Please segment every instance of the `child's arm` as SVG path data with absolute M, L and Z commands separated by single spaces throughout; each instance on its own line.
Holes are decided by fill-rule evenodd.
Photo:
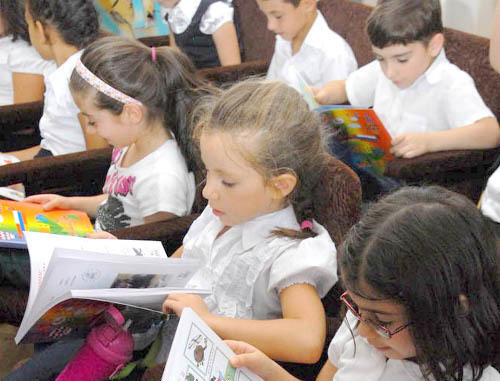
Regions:
M 303 363 L 314 363 L 318 361 L 323 349 L 326 333 L 325 314 L 321 300 L 315 288 L 308 284 L 294 284 L 284 289 L 280 296 L 282 308 L 283 318 L 271 320 L 254 320 L 227 318 L 211 314 L 202 298 L 197 295 L 177 294 L 170 295 L 164 303 L 164 310 L 172 310 L 179 316 L 184 307 L 190 307 L 222 338 L 243 341 L 247 342 L 263 351 L 267 355 L 275 360 Z
M 106 140 L 101 137 L 95 133 L 88 133 L 86 126 L 86 121 L 84 116 L 80 113 L 79 112 L 78 116 L 82 129 L 85 141 L 86 146 L 86 150 L 88 150 L 108 147 L 109 145 Z
M 312 88 L 316 100 L 321 104 L 342 104 L 347 102 L 346 81 L 344 80 L 329 81 L 325 86 L 320 89 L 313 87 Z
M 237 34 L 235 26 L 233 22 L 227 22 L 218 28 L 212 36 L 217 50 L 218 56 L 222 66 L 235 65 L 241 63 L 241 57 L 239 48 L 239 44 Z
M 235 355 L 230 358 L 231 365 L 234 367 L 246 367 L 250 370 L 258 375 L 265 380 L 280 381 L 297 381 L 298 379 L 289 374 L 280 366 L 256 348 L 244 342 L 228 340 L 224 342 L 235 352 Z M 328 359 L 317 376 L 316 381 L 332 381 L 337 369 Z
M 493 30 L 490 42 L 490 48 L 489 52 L 491 65 L 497 72 L 500 72 L 500 2 L 496 9 L 494 21 Z
M 31 102 L 43 100 L 43 97 L 45 89 L 44 83 L 44 79 L 43 75 L 38 74 L 24 73 L 12 73 L 13 86 L 14 104 L 21 103 Z
M 460 149 L 484 149 L 496 147 L 500 145 L 500 128 L 496 119 L 490 117 L 486 117 L 470 125 L 443 131 L 422 133 L 410 132 L 396 136 L 392 141 L 392 147 L 391 151 L 397 156 L 408 158 L 412 158 L 430 152 Z
M 6 154 L 12 155 L 18 158 L 19 160 L 24 161 L 33 159 L 38 152 L 40 151 L 41 147 L 42 146 L 38 145 L 27 149 L 17 151 L 9 152 Z
M 68 197 L 52 194 L 41 194 L 39 195 L 29 196 L 23 201 L 29 202 L 38 203 L 43 205 L 44 210 L 48 211 L 54 209 L 67 209 L 78 210 L 86 212 L 90 217 L 95 218 L 97 215 L 98 206 L 109 196 L 107 194 L 103 194 L 95 196 L 77 197 Z

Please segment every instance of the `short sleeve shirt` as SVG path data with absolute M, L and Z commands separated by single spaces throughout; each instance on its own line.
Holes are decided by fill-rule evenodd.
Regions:
M 44 60 L 38 53 L 35 48 L 23 40 L 12 41 L 10 36 L 0 37 L 0 105 L 4 105 L 13 104 L 14 100 L 13 89 L 13 83 L 12 74 L 16 73 L 37 74 L 45 76 L 53 72 L 56 68 L 55 62 Z
M 449 62 L 443 49 L 425 73 L 416 80 L 409 88 L 401 89 L 392 83 L 384 74 L 378 61 L 373 61 L 350 75 L 346 81 L 346 92 L 351 105 L 359 107 L 373 107 L 373 108 L 392 137 L 407 132 L 423 132 L 442 131 L 469 125 L 487 117 L 494 117 L 493 113 L 485 104 L 478 92 L 470 75 Z
M 322 13 L 319 10 L 317 16 L 298 52 L 293 56 L 291 42 L 284 39 L 280 36 L 276 36 L 275 49 L 267 75 L 267 79 L 277 79 L 283 81 L 292 87 L 296 87 L 296 71 L 309 86 L 323 87 L 329 81 L 346 79 L 349 74 L 357 69 L 357 62 L 350 46 L 342 37 L 330 29 Z
M 211 207 L 207 206 L 199 218 L 195 220 L 184 239 L 184 247 L 182 257 L 197 259 L 202 263 L 202 269 L 195 274 L 187 286 L 212 289 L 212 295 L 204 299 L 213 314 L 234 318 L 257 319 L 281 318 L 280 292 L 285 288 L 298 283 L 309 283 L 318 290 L 318 294 L 323 297 L 337 281 L 336 248 L 326 229 L 314 221 L 312 229 L 319 234 L 315 237 L 301 240 L 273 236 L 271 232 L 279 227 L 300 230 L 292 206 L 276 212 L 264 215 L 232 227 L 217 239 L 217 236 L 224 226 L 218 217 L 214 215 Z
M 170 139 L 157 149 L 129 167 L 122 168 L 121 164 L 128 147 L 113 150 L 112 162 L 107 174 L 103 192 L 108 194 L 108 198 L 98 208 L 96 224 L 96 230 L 104 230 L 109 231 L 124 227 L 144 224 L 144 218 L 159 212 L 168 212 L 178 216 L 184 216 L 189 214 L 194 200 L 195 188 L 194 175 L 188 171 L 185 161 L 175 140 Z
M 177 34 L 183 33 L 191 23 L 192 19 L 201 3 L 203 0 L 180 0 L 173 8 L 163 8 L 163 12 L 167 15 L 169 25 L 173 32 Z M 211 35 L 224 24 L 228 22 L 233 22 L 234 10 L 229 4 L 221 1 L 211 4 L 204 15 L 202 16 L 200 24 L 200 31 L 205 34 Z
M 82 49 L 68 58 L 65 62 L 46 78 L 45 82 L 46 88 L 44 99 L 44 107 L 43 114 L 39 122 L 40 132 L 42 138 L 41 147 L 52 152 L 53 156 L 83 151 L 87 150 L 83 131 L 78 116 L 80 111 L 74 101 L 69 88 L 69 80 L 78 60 L 83 52 Z

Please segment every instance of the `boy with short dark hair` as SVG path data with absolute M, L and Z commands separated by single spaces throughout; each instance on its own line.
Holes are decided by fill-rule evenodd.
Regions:
M 344 81 L 334 81 L 316 91 L 316 99 L 321 103 L 342 103 L 349 101 L 353 106 L 366 107 L 372 106 L 392 137 L 392 151 L 398 156 L 410 158 L 429 152 L 457 149 L 493 148 L 500 144 L 500 129 L 497 121 L 480 96 L 470 75 L 449 62 L 445 55 L 443 29 L 439 0 L 380 0 L 367 20 L 367 30 L 376 60 L 353 73 Z
M 277 34 L 275 49 L 268 73 L 267 78 L 282 80 L 293 87 L 297 87 L 297 77 L 303 79 L 308 85 L 320 87 L 333 80 L 345 79 L 352 72 L 357 69 L 357 63 L 351 48 L 343 38 L 330 29 L 325 19 L 317 7 L 316 0 L 257 0 L 258 6 L 266 16 L 268 29 Z

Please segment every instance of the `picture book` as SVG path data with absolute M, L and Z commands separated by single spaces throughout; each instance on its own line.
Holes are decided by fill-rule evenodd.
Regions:
M 234 353 L 200 317 L 190 308 L 184 308 L 174 337 L 163 375 L 162 381 L 264 381 L 260 377 L 246 368 L 233 368 L 228 360 Z
M 388 161 L 395 157 L 390 151 L 392 138 L 376 114 L 372 109 L 355 108 L 348 106 L 342 105 L 340 106 L 323 106 L 315 110 L 320 113 L 324 123 L 332 127 L 335 131 L 335 138 L 338 143 L 347 143 L 351 155 L 349 164 L 372 171 L 376 174 L 383 175 Z
M 16 343 L 45 342 L 68 336 L 83 336 L 93 324 L 100 320 L 102 312 L 112 303 L 148 312 L 136 315 L 148 319 L 153 313 L 156 317 L 162 310 L 162 304 L 168 295 L 175 292 L 194 293 L 204 296 L 210 294 L 209 290 L 185 288 L 186 284 L 201 265 L 195 260 L 167 257 L 161 242 L 107 239 L 93 239 L 33 232 L 25 232 L 30 258 L 31 272 L 29 296 L 24 316 L 15 339 Z
M 33 203 L 4 200 L 0 200 L 0 247 L 10 247 L 27 248 L 24 236 L 25 231 L 40 232 L 72 236 L 85 236 L 86 233 L 93 232 L 93 226 L 87 214 L 81 211 L 67 210 L 58 210 L 44 211 L 42 205 Z

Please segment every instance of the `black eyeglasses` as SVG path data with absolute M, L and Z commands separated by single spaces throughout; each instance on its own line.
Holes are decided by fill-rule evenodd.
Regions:
M 356 304 L 352 300 L 347 291 L 340 296 L 340 300 L 345 304 L 358 320 L 362 322 L 368 322 L 374 327 L 376 332 L 381 336 L 389 339 L 393 336 L 401 331 L 410 325 L 410 322 L 400 327 L 393 331 L 390 331 L 387 327 L 382 324 L 379 324 L 371 320 L 372 319 L 363 318 Z

